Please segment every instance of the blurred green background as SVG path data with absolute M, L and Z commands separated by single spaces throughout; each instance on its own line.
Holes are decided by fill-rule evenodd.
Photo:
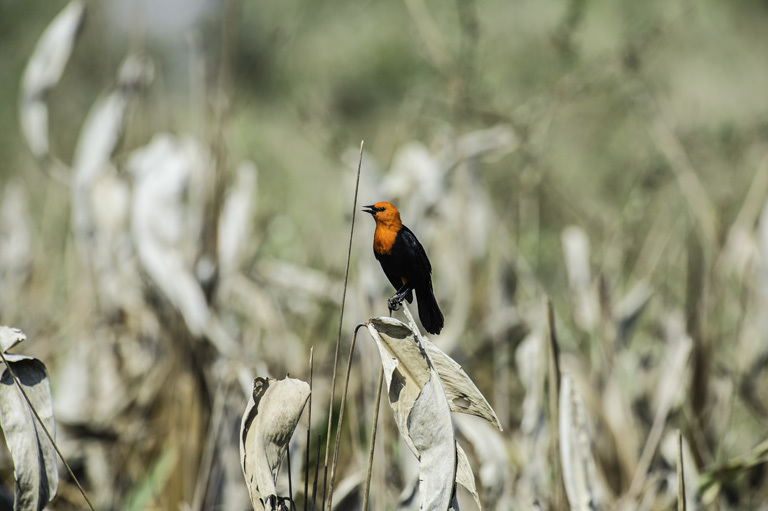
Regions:
M 402 147 L 417 141 L 434 154 L 463 135 L 498 126 L 509 128 L 515 143 L 495 157 L 480 158 L 472 174 L 492 215 L 486 247 L 472 247 L 489 255 L 473 259 L 467 331 L 454 354 L 485 393 L 511 397 L 501 421 L 513 433 L 523 415 L 518 404 L 526 393 L 508 359 L 509 391 L 497 392 L 486 346 L 499 343 L 483 330 L 489 308 L 486 283 L 503 277 L 510 302 L 527 313 L 549 295 L 558 311 L 564 349 L 587 361 L 596 388 L 604 388 L 609 372 L 597 353 L 604 331 L 579 326 L 560 236 L 569 224 L 581 228 L 591 243 L 590 262 L 603 316 L 640 280 L 655 291 L 631 349 L 638 366 L 660 364 L 665 356 L 657 341 L 665 312 L 680 309 L 693 342 L 692 379 L 676 420 L 692 436 L 700 434 L 697 459 L 701 471 L 751 450 L 765 435 L 766 416 L 755 403 L 730 402 L 731 423 L 710 431 L 707 424 L 722 402 L 710 397 L 717 379 L 735 394 L 747 373 L 762 376 L 766 335 L 762 317 L 765 254 L 760 248 L 759 215 L 768 194 L 768 60 L 768 2 L 756 0 L 615 2 L 503 0 L 303 1 L 106 0 L 88 2 L 86 20 L 65 74 L 49 96 L 51 153 L 70 164 L 84 119 L 96 98 L 112 89 L 119 64 L 130 50 L 141 50 L 154 60 L 155 80 L 141 95 L 113 159 L 120 168 L 132 152 L 162 131 L 193 135 L 211 145 L 222 136 L 227 180 L 240 160 L 252 160 L 258 167 L 258 205 L 252 221 L 258 248 L 251 259 L 253 275 L 266 271 L 257 261 L 276 260 L 316 270 L 336 283 L 343 277 L 352 198 L 351 182 L 360 141 L 366 141 L 360 204 L 399 198 L 370 196 Z M 0 323 L 22 328 L 32 341 L 27 348 L 56 370 L 57 356 L 94 323 L 93 290 L 76 276 L 89 271 L 71 248 L 69 190 L 40 171 L 20 134 L 18 115 L 20 77 L 41 33 L 66 3 L 62 1 L 0 0 L 0 189 L 17 182 L 28 194 L 33 235 L 32 270 L 20 293 L 0 313 Z M 319 305 L 290 326 L 305 348 L 313 344 L 327 374 L 339 304 L 318 298 Z M 353 260 L 370 257 L 371 220 L 358 217 Z M 743 495 L 718 505 L 756 505 L 760 494 L 744 482 Z M 535 325 L 533 320 L 501 337 L 514 348 Z M 452 270 L 444 253 L 435 267 L 436 287 Z M 374 307 L 354 309 L 383 315 L 383 293 Z M 509 262 L 507 272 L 494 273 L 499 253 Z M 404 210 L 405 224 L 430 222 Z M 276 297 L 277 308 L 290 309 L 291 296 Z M 446 318 L 457 299 L 443 296 Z M 626 489 L 626 482 L 612 482 L 616 493 Z M 642 438 L 651 422 L 639 420 Z M 300 364 L 276 362 L 281 371 Z M 351 280 L 362 278 L 353 262 Z M 506 235 L 514 245 L 495 244 Z M 435 241 L 427 253 L 446 247 Z M 351 326 L 365 317 L 346 318 Z M 141 479 L 137 470 L 128 486 Z

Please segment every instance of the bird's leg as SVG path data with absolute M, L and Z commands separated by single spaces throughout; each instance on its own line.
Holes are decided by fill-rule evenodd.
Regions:
M 388 299 L 388 307 L 390 311 L 395 311 L 397 310 L 407 294 L 411 291 L 411 286 L 406 282 L 393 296 Z

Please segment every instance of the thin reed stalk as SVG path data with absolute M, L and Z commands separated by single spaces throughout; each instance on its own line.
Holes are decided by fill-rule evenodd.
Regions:
M 546 308 L 546 336 L 548 369 L 547 374 L 550 417 L 551 458 L 553 463 L 555 483 L 552 497 L 554 510 L 563 507 L 564 489 L 564 483 L 559 452 L 559 397 L 560 381 L 559 352 L 556 333 L 554 311 L 551 299 L 547 297 L 545 302 Z
M 331 467 L 331 475 L 327 499 L 327 509 L 331 510 L 333 491 L 340 444 L 341 431 L 344 412 L 348 390 L 348 386 L 350 377 L 352 362 L 357 335 L 360 328 L 366 326 L 361 323 L 355 327 L 350 349 L 344 388 L 342 395 L 336 434 L 333 459 Z
M 686 511 L 687 507 L 686 498 L 686 494 L 684 476 L 684 472 L 683 451 L 682 436 L 680 430 L 677 430 L 677 465 L 678 487 L 678 503 L 677 507 L 678 511 Z
M 316 454 L 316 460 L 315 473 L 313 482 L 312 499 L 312 505 L 311 510 L 314 511 L 316 510 L 316 499 L 318 480 L 319 468 L 320 456 L 322 440 L 322 436 L 318 434 L 318 438 Z
M 290 440 L 286 448 L 286 457 L 287 469 L 288 481 L 290 509 L 292 511 L 294 511 L 293 491 L 292 484 L 291 458 L 290 451 Z
M 332 376 L 331 393 L 330 397 L 324 466 L 324 478 L 323 482 L 324 494 L 323 505 L 322 509 L 325 510 L 326 499 L 330 505 L 331 498 L 330 491 L 326 496 L 328 462 L 330 451 L 330 440 L 332 431 L 333 413 L 333 407 L 335 392 L 337 370 L 341 339 L 342 327 L 345 304 L 350 262 L 355 220 L 356 216 L 360 174 L 361 168 L 364 141 L 361 141 L 354 196 L 353 202 L 352 215 L 344 282 L 338 327 L 337 331 L 338 333 L 336 342 Z
M 311 430 L 312 393 L 313 383 L 313 358 L 314 346 L 311 346 L 310 350 L 309 369 L 309 382 L 310 392 L 308 400 L 308 425 L 307 430 L 305 467 L 304 488 L 304 511 L 308 511 L 309 494 L 308 493 L 309 469 L 309 454 Z

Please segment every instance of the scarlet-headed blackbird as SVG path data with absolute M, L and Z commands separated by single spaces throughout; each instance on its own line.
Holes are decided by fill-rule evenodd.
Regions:
M 397 291 L 388 301 L 389 310 L 396 310 L 404 299 L 412 303 L 414 290 L 417 296 L 419 317 L 426 331 L 432 334 L 439 334 L 444 324 L 444 318 L 434 296 L 431 279 L 431 266 L 424 249 L 410 229 L 402 224 L 398 210 L 389 202 L 380 202 L 364 207 L 363 211 L 371 214 L 376 222 L 373 246 L 374 253 L 388 279 Z

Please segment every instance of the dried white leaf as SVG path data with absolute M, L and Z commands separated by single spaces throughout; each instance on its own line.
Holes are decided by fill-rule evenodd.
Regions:
M 26 340 L 26 335 L 19 329 L 6 326 L 0 326 L 0 347 L 4 353 L 9 350 L 22 341 Z
M 85 5 L 83 1 L 73 0 L 65 7 L 48 26 L 41 36 L 24 72 L 21 85 L 20 119 L 22 131 L 33 155 L 37 158 L 46 158 L 49 153 L 48 126 L 48 110 L 44 100 L 47 93 L 60 79 L 70 56 L 85 14 Z
M 128 165 L 136 176 L 131 215 L 131 232 L 140 263 L 170 302 L 180 311 L 190 332 L 198 336 L 206 332 L 211 315 L 204 293 L 192 270 L 194 255 L 194 245 L 199 238 L 199 225 L 195 220 L 202 208 L 201 204 L 185 204 L 185 198 L 194 187 L 196 175 L 204 171 L 210 164 L 210 155 L 198 144 L 191 140 L 180 140 L 170 135 L 163 134 L 155 136 L 148 146 L 135 152 Z
M 479 510 L 483 510 L 475 482 L 474 474 L 466 454 L 459 444 L 456 444 L 457 454 L 457 461 L 456 482 L 462 485 L 472 496 Z
M 573 385 L 570 375 L 564 374 L 561 381 L 559 412 L 559 428 L 561 461 L 564 483 L 570 507 L 573 511 L 591 511 L 597 507 L 596 490 L 595 492 L 596 467 L 592 452 L 584 407 Z
M 262 261 L 260 267 L 271 283 L 289 290 L 307 295 L 314 300 L 321 299 L 336 303 L 341 295 L 342 283 L 328 277 L 327 273 L 310 268 L 274 259 Z
M 267 378 L 256 378 L 253 383 L 253 391 L 242 418 L 240 437 L 240 447 L 241 465 L 248 488 L 253 508 L 258 511 L 275 509 L 284 499 L 278 496 L 276 485 L 278 471 L 286 450 L 310 393 L 309 384 L 300 380 L 289 378 L 278 380 Z
M 457 458 L 456 443 L 450 413 L 450 407 L 437 373 L 429 357 L 410 328 L 401 322 L 391 318 L 382 317 L 370 319 L 366 326 L 378 346 L 387 386 L 388 398 L 401 436 L 419 461 L 420 479 L 419 490 L 420 510 L 446 511 L 453 500 L 456 477 Z
M 454 422 L 460 434 L 471 446 L 479 465 L 478 475 L 484 502 L 489 509 L 496 509 L 497 505 L 505 490 L 505 484 L 509 477 L 509 464 L 506 453 L 505 441 L 500 432 L 493 428 L 488 422 L 479 420 L 463 415 L 454 416 Z
M 761 214 L 759 224 L 759 247 L 760 259 L 761 281 L 761 297 L 764 304 L 768 303 L 768 202 L 766 202 Z
M 18 183 L 14 182 L 6 185 L 0 205 L 0 278 L 9 278 L 13 276 L 17 279 L 23 279 L 27 272 L 31 261 L 32 238 L 27 195 L 24 188 Z
M 516 351 L 515 355 L 517 370 L 526 392 L 522 406 L 521 431 L 527 435 L 532 435 L 541 425 L 540 417 L 546 405 L 544 382 L 546 378 L 546 351 L 542 348 L 545 346 L 542 332 L 537 329 L 531 332 L 520 344 Z
M 440 378 L 444 390 L 452 411 L 474 415 L 483 418 L 495 426 L 501 432 L 502 427 L 494 411 L 480 391 L 459 364 L 451 358 L 427 338 L 421 337 L 421 343 L 429 355 Z
M 257 168 L 252 162 L 243 162 L 238 169 L 237 179 L 233 187 L 227 193 L 219 220 L 218 233 L 218 258 L 219 268 L 222 275 L 227 275 L 237 270 L 243 262 L 247 246 L 246 241 L 250 239 L 252 234 L 252 216 L 257 189 Z
M 589 261 L 590 257 L 589 239 L 583 229 L 575 226 L 569 226 L 563 230 L 561 237 L 569 285 L 574 303 L 574 318 L 579 326 L 585 330 L 592 330 L 595 326 L 598 318 L 599 306 L 596 292 L 592 285 L 592 280 Z
M 626 339 L 635 323 L 647 304 L 653 293 L 653 289 L 646 280 L 639 280 L 621 300 L 615 308 L 613 313 L 614 319 L 618 327 L 620 339 Z
M 519 146 L 519 140 L 512 128 L 507 125 L 498 125 L 490 128 L 474 131 L 461 136 L 458 140 L 459 153 L 463 159 L 473 159 L 481 157 L 491 153 L 498 153 L 502 155 L 512 152 Z
M 23 187 L 17 182 L 7 184 L 2 194 L 0 206 L 0 316 L 9 314 L 9 310 L 17 306 L 17 297 L 28 280 L 32 263 L 32 236 L 27 195 Z
M 382 193 L 388 197 L 408 197 L 413 190 L 419 190 L 419 194 L 422 204 L 430 205 L 438 202 L 442 195 L 445 188 L 443 179 L 444 171 L 440 163 L 427 147 L 420 143 L 412 142 L 400 147 L 394 156 L 390 170 L 385 176 L 382 183 Z M 415 210 L 407 209 L 413 213 Z M 417 214 L 415 218 L 421 217 Z
M 4 367 L 0 380 L 0 422 L 14 465 L 15 484 L 14 493 L 15 502 L 14 511 L 42 511 L 55 495 L 58 488 L 58 473 L 56 452 L 15 384 L 7 367 Z M 45 365 L 36 358 L 13 354 L 6 354 L 5 356 L 38 414 L 51 434 L 55 434 L 55 426 L 49 380 Z M 11 332 L 12 337 L 19 334 Z
M 93 233 L 95 223 L 94 214 L 94 202 L 104 199 L 93 194 L 94 183 L 100 174 L 113 170 L 110 161 L 122 135 L 128 109 L 139 87 L 145 85 L 151 79 L 152 71 L 151 63 L 145 58 L 135 55 L 129 55 L 122 64 L 119 73 L 119 79 L 116 89 L 107 96 L 97 100 L 85 121 L 76 148 L 73 162 L 74 180 L 72 194 L 74 229 L 80 243 L 85 243 Z

